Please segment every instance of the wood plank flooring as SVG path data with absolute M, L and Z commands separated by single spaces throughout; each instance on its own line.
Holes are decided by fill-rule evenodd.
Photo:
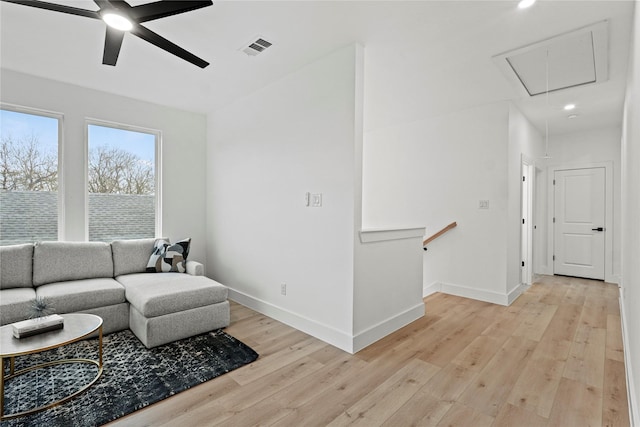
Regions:
M 256 362 L 158 403 L 114 422 L 110 426 L 359 426 L 580 426 L 629 426 L 628 410 L 617 286 L 601 282 L 554 276 L 543 276 L 509 307 L 505 307 L 444 294 L 435 294 L 425 298 L 427 315 L 354 355 L 350 355 L 305 334 L 238 304 L 231 304 L 232 322 L 226 331 L 252 347 L 261 355 Z

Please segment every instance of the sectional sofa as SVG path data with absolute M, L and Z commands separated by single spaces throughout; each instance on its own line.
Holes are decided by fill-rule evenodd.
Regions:
M 146 272 L 156 239 L 116 240 L 112 243 L 92 242 L 45 242 L 0 247 L 0 324 L 4 325 L 29 318 L 33 312 L 32 306 L 36 297 L 42 297 L 56 314 L 78 312 L 91 313 L 103 317 L 103 333 L 109 333 L 129 328 L 148 348 L 227 326 L 230 320 L 230 311 L 227 299 L 228 289 L 221 284 L 204 276 L 202 263 L 186 260 L 186 272 Z

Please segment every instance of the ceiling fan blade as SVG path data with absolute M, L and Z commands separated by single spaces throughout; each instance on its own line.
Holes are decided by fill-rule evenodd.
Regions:
M 214 3 L 210 0 L 205 1 L 159 1 L 140 5 L 132 7 L 129 11 L 131 16 L 136 19 L 139 23 L 145 22 L 178 14 L 210 6 Z
M 69 14 L 97 19 L 101 19 L 97 11 L 93 11 L 69 6 L 57 4 L 34 0 L 1 0 L 6 2 L 11 3 L 27 6 L 48 10 Z
M 103 56 L 103 64 L 115 66 L 117 61 L 122 44 L 125 32 L 117 30 L 108 26 L 106 29 L 105 42 Z
M 101 12 L 107 9 L 112 9 L 127 10 L 127 15 L 131 7 L 126 1 L 120 0 L 93 0 L 95 4 L 99 6 Z
M 199 67 L 202 68 L 208 67 L 209 63 L 173 43 L 150 30 L 140 25 L 135 25 L 133 29 L 130 32 L 135 35 L 148 42 Z

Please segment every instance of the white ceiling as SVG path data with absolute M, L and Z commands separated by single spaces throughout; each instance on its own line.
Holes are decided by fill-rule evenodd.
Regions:
M 131 35 L 126 35 L 116 67 L 101 65 L 105 26 L 101 21 L 2 2 L 0 6 L 0 65 L 5 68 L 193 111 L 210 112 L 263 87 L 314 60 L 353 42 L 361 43 L 365 48 L 366 103 L 388 102 L 390 106 L 377 118 L 374 108 L 365 119 L 369 127 L 402 122 L 510 99 L 542 130 L 546 118 L 552 133 L 564 133 L 620 123 L 626 78 L 633 0 L 615 1 L 540 1 L 528 10 L 517 10 L 517 1 L 476 1 L 459 1 L 215 1 L 213 6 L 143 24 L 150 29 L 211 63 L 207 69 L 201 69 L 167 53 Z M 609 20 L 609 81 L 551 93 L 548 105 L 543 97 L 527 97 L 514 88 L 492 61 L 492 57 L 603 20 Z M 258 34 L 274 44 L 258 57 L 249 57 L 239 50 Z M 569 121 L 561 106 L 569 102 L 576 102 L 578 118 Z M 91 0 L 55 2 L 89 9 L 98 10 Z M 132 5 L 147 2 L 131 0 Z

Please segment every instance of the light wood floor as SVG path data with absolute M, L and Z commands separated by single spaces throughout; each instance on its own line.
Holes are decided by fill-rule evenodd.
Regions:
M 589 280 L 544 276 L 508 308 L 444 294 L 436 294 L 426 298 L 426 316 L 354 355 L 350 355 L 283 324 L 237 304 L 232 305 L 232 324 L 226 331 L 254 348 L 262 356 L 252 364 L 191 389 L 117 421 L 111 426 L 340 426 L 349 424 L 367 426 L 580 426 L 629 426 L 617 286 Z

